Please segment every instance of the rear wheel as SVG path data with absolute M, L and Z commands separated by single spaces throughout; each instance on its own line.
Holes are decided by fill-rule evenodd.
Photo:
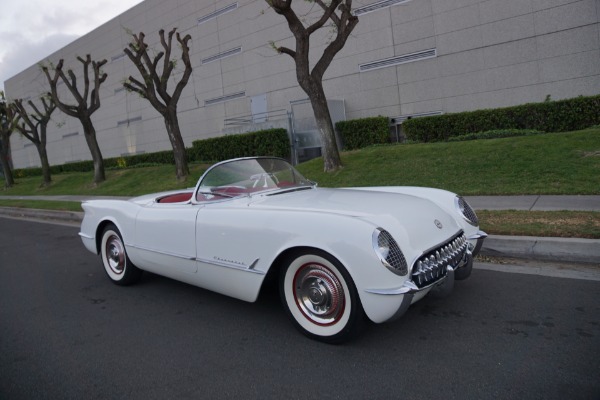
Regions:
M 314 250 L 308 252 L 296 253 L 289 257 L 280 275 L 280 293 L 283 305 L 294 324 L 301 332 L 310 338 L 329 343 L 341 343 L 355 336 L 361 330 L 365 317 L 356 288 L 349 274 L 339 261 L 325 252 Z
M 100 252 L 104 268 L 108 276 L 112 282 L 118 285 L 129 285 L 138 281 L 141 277 L 142 271 L 132 264 L 127 255 L 123 241 L 119 231 L 114 224 L 110 224 L 105 227 L 102 234 L 101 247 Z

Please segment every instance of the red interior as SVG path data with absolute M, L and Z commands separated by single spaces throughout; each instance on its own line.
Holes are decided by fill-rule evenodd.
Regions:
M 185 202 L 190 200 L 192 196 L 192 192 L 187 192 L 183 193 L 178 193 L 170 195 L 167 196 L 159 199 L 158 202 L 161 203 L 170 203 Z
M 250 193 L 263 190 L 263 187 L 249 188 L 244 188 L 231 186 L 229 187 L 221 187 L 218 192 L 215 192 L 213 196 L 209 199 L 200 192 L 197 197 L 197 201 L 207 201 L 225 198 L 227 196 L 219 196 L 219 192 L 226 195 L 235 196 L 245 193 Z M 192 196 L 193 192 L 182 192 L 168 195 L 157 200 L 158 203 L 175 203 L 186 202 L 190 200 Z M 287 187 L 295 185 L 290 182 L 279 182 L 278 187 Z

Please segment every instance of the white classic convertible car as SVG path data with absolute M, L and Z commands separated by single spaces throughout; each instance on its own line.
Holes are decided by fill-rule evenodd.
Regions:
M 267 277 L 278 279 L 282 303 L 295 326 L 308 337 L 330 343 L 339 343 L 348 339 L 358 331 L 364 316 L 376 323 L 392 320 L 404 314 L 409 306 L 430 292 L 445 295 L 453 289 L 455 279 L 466 279 L 471 273 L 473 258 L 487 234 L 478 229 L 478 220 L 472 209 L 460 196 L 443 190 L 417 187 L 368 187 L 341 189 L 319 188 L 296 171 L 287 161 L 277 158 L 255 157 L 223 161 L 209 168 L 200 178 L 194 189 L 147 195 L 126 200 L 93 200 L 82 203 L 85 214 L 79 235 L 88 250 L 100 255 L 107 275 L 115 284 L 128 285 L 137 281 L 143 271 L 148 271 L 249 302 L 255 301 Z

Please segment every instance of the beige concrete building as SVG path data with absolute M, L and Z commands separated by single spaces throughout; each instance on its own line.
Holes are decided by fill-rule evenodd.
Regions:
M 328 98 L 336 100 L 336 119 L 385 115 L 395 124 L 410 116 L 499 107 L 544 100 L 548 96 L 559 99 L 600 93 L 600 0 L 355 0 L 354 8 L 361 21 L 343 50 L 337 55 L 325 76 L 325 90 Z M 75 56 L 89 54 L 96 60 L 108 59 L 103 69 L 109 76 L 101 88 L 101 108 L 93 116 L 99 142 L 105 157 L 109 157 L 170 149 L 162 118 L 147 101 L 123 89 L 122 83 L 129 75 L 140 76 L 123 51 L 129 41 L 129 32 L 144 32 L 151 47 L 160 51 L 158 30 L 178 27 L 180 33 L 192 35 L 191 54 L 194 72 L 179 104 L 180 125 L 187 146 L 194 140 L 265 126 L 289 126 L 289 112 L 294 112 L 292 123 L 300 137 L 311 129 L 309 123 L 301 127 L 310 114 L 304 101 L 307 97 L 297 84 L 293 62 L 289 56 L 276 54 L 269 43 L 294 46 L 285 19 L 271 11 L 264 0 L 146 0 L 40 62 L 56 64 L 60 58 L 77 73 L 82 74 Z M 91 159 L 79 121 L 56 111 L 50 126 L 47 147 L 51 165 Z M 34 65 L 5 82 L 7 98 L 35 99 L 49 87 L 39 65 Z M 12 135 L 13 166 L 20 168 L 40 165 L 35 148 L 19 135 Z M 312 44 L 315 55 L 326 45 L 329 33 L 324 31 Z M 305 138 L 304 147 L 316 145 Z

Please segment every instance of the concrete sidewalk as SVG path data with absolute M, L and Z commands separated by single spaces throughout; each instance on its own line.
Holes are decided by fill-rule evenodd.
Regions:
M 516 210 L 539 211 L 558 211 L 562 210 L 579 211 L 600 211 L 600 195 L 523 195 L 519 196 L 465 196 L 465 198 L 472 207 L 476 210 L 484 209 L 487 210 Z
M 487 256 L 533 259 L 546 261 L 563 262 L 587 263 L 600 265 L 600 240 L 596 239 L 557 238 L 518 236 L 503 236 L 491 235 L 485 241 L 480 253 Z M 542 211 L 564 210 L 587 211 L 600 211 L 600 196 L 548 196 L 529 195 L 525 196 L 469 196 L 465 197 L 471 206 L 477 210 L 519 210 Z M 5 207 L 0 207 L 0 216 L 50 221 L 78 225 L 83 217 L 83 212 L 69 212 L 46 210 L 39 210 Z M 122 197 L 100 196 L 0 196 L 0 199 L 33 200 L 74 201 L 78 202 L 94 199 L 127 199 Z

